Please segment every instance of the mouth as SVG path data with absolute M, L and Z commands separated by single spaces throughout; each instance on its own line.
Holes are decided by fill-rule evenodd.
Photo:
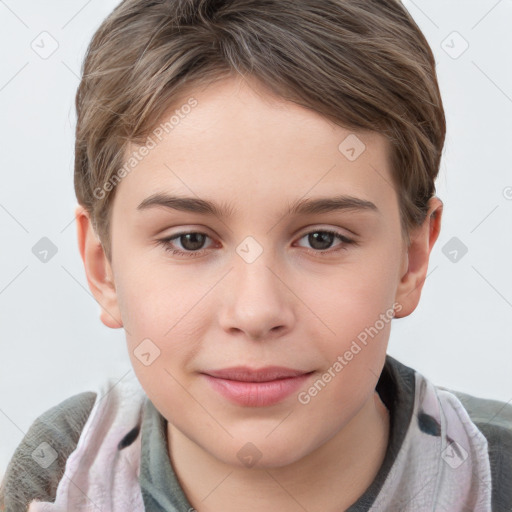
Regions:
M 204 373 L 213 377 L 244 382 L 266 382 L 275 380 L 300 376 L 311 372 L 306 370 L 301 370 L 283 367 L 271 366 L 259 369 L 254 369 L 244 366 L 237 366 L 239 367 L 234 367 L 217 370 L 210 370 Z
M 246 367 L 235 367 L 218 370 L 211 370 L 202 373 L 212 388 L 229 401 L 238 405 L 249 407 L 260 407 L 273 405 L 279 403 L 299 388 L 310 378 L 314 371 L 301 370 L 276 366 L 257 369 Z

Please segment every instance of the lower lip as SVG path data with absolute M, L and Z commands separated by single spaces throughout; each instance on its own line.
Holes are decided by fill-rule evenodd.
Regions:
M 312 372 L 295 377 L 286 378 L 263 382 L 245 382 L 213 377 L 207 374 L 203 374 L 214 389 L 229 400 L 238 405 L 252 407 L 261 407 L 273 405 L 278 403 L 297 390 L 310 378 Z

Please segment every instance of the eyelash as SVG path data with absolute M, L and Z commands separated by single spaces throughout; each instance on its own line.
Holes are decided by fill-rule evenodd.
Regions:
M 203 235 L 210 238 L 207 234 L 200 232 L 190 231 L 188 232 L 182 232 L 167 238 L 158 240 L 158 244 L 163 246 L 165 250 L 173 255 L 182 256 L 192 258 L 202 256 L 208 249 L 202 249 L 195 251 L 184 251 L 177 249 L 170 248 L 170 242 L 186 235 L 193 234 Z M 331 255 L 340 251 L 347 250 L 349 245 L 357 245 L 357 242 L 335 231 L 327 229 L 319 229 L 310 231 L 302 235 L 299 240 L 313 233 L 325 233 L 332 234 L 343 243 L 338 248 L 333 250 L 329 249 L 325 250 L 321 250 L 309 249 L 308 251 L 320 256 Z

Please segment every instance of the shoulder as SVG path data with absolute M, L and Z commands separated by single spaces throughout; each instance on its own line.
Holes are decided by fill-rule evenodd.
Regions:
M 512 432 L 512 403 L 506 403 L 498 400 L 481 398 L 457 391 L 449 390 L 452 393 L 457 396 L 470 415 L 479 422 L 483 422 L 502 427 Z
M 512 404 L 503 402 L 497 400 L 480 398 L 457 391 L 448 390 L 458 398 L 468 413 L 473 422 L 485 436 L 489 444 L 489 450 L 506 452 L 503 455 L 508 455 L 512 462 Z
M 96 392 L 83 392 L 68 398 L 45 412 L 35 419 L 15 451 L 8 465 L 0 490 L 0 510 L 5 510 L 11 512 L 26 511 L 29 503 L 34 499 L 49 501 L 54 501 L 57 487 L 64 473 L 67 458 L 75 449 L 84 426 L 94 405 L 96 397 Z
M 512 404 L 490 399 L 479 398 L 465 393 L 451 390 L 446 390 L 455 395 L 460 401 L 468 413 L 472 421 L 487 439 L 490 465 L 493 484 L 493 510 L 509 510 L 512 503 Z

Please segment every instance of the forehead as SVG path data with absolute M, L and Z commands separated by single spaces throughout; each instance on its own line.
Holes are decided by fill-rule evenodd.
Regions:
M 271 208 L 275 202 L 288 204 L 308 195 L 344 194 L 379 203 L 396 199 L 389 165 L 388 142 L 376 132 L 357 132 L 337 125 L 314 111 L 272 95 L 257 83 L 237 78 L 230 78 L 192 90 L 164 114 L 145 144 L 147 150 L 141 151 L 142 146 L 130 145 L 126 154 L 126 161 L 137 161 L 117 187 L 115 202 L 121 203 L 132 211 L 146 198 L 163 191 L 206 199 L 210 198 L 231 204 L 238 212 L 256 204 L 260 208 Z

